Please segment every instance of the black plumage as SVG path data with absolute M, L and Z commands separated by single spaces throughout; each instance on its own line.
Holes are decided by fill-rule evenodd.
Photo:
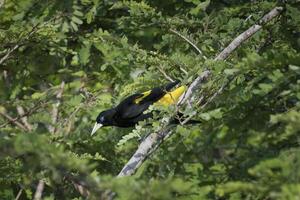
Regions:
M 96 122 L 91 134 L 93 135 L 100 127 L 105 126 L 130 127 L 134 126 L 140 121 L 144 120 L 153 116 L 152 112 L 148 113 L 143 113 L 148 109 L 151 104 L 157 103 L 168 106 L 169 105 L 176 103 L 184 92 L 186 88 L 185 86 L 181 86 L 173 90 L 172 90 L 180 81 L 174 81 L 164 86 L 160 87 L 153 88 L 152 90 L 142 93 L 137 93 L 130 96 L 126 98 L 122 101 L 115 107 L 104 111 L 99 114 L 96 119 Z M 201 121 L 194 120 L 190 120 L 189 124 L 199 123 Z M 179 123 L 179 120 L 175 118 L 170 122 L 175 124 Z M 180 118 L 183 117 L 183 114 L 177 113 Z
M 105 126 L 129 127 L 133 126 L 139 122 L 150 117 L 153 117 L 151 113 L 144 114 L 143 112 L 149 108 L 149 106 L 156 102 L 160 99 L 175 86 L 180 82 L 176 81 L 170 83 L 165 86 L 153 88 L 150 93 L 150 94 L 145 96 L 142 100 L 137 103 L 134 101 L 144 96 L 144 93 L 137 93 L 130 96 L 126 98 L 118 105 L 114 108 L 102 112 L 96 117 L 96 122 Z

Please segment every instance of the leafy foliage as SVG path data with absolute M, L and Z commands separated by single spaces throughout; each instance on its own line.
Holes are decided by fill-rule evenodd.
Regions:
M 74 185 L 81 184 L 90 191 L 90 198 L 115 199 L 244 199 L 300 199 L 300 160 L 299 156 L 300 108 L 300 6 L 299 1 L 291 0 L 286 3 L 274 1 L 216 1 L 210 0 L 160 1 L 156 0 L 130 1 L 70 0 L 65 1 L 7 0 L 0 4 L 0 117 L 0 199 L 14 199 L 20 191 L 20 199 L 33 199 L 40 179 L 45 183 L 43 194 L 43 199 L 84 199 Z M 133 177 L 115 178 L 145 135 L 162 127 L 158 120 L 174 112 L 174 108 L 165 109 L 152 120 L 140 123 L 135 129 L 102 128 L 95 137 L 90 137 L 91 128 L 98 113 L 116 104 L 126 96 L 168 82 L 165 74 L 187 85 L 206 68 L 210 69 L 213 75 L 197 94 L 201 101 L 181 111 L 187 116 L 197 111 L 196 118 L 204 122 L 198 125 L 179 125 L 173 129 L 177 133 L 167 140 L 152 157 L 147 160 Z M 267 25 L 232 54 L 226 62 L 217 62 L 212 59 L 239 34 L 260 19 L 262 15 L 277 5 L 285 6 L 284 13 Z M 171 29 L 190 39 L 203 53 L 207 59 L 184 40 L 174 33 Z M 225 90 L 203 109 L 203 105 L 224 85 Z

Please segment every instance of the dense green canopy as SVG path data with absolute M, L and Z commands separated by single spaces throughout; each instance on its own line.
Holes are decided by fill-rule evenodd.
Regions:
M 85 199 L 87 195 L 91 199 L 232 199 L 292 199 L 300 198 L 300 35 L 300 0 L 279 1 L 207 0 L 162 0 L 119 1 L 97 0 L 55 0 L 47 1 L 29 0 L 0 0 L 0 199 Z M 90 137 L 90 133 L 99 112 L 115 105 L 127 96 L 135 92 L 141 92 L 166 83 L 171 79 L 178 79 L 187 86 L 207 68 L 211 73 L 209 79 L 195 94 L 195 100 L 191 106 L 179 108 L 187 116 L 197 114 L 193 117 L 203 123 L 195 125 L 178 125 L 173 128 L 174 134 L 164 142 L 143 164 L 132 177 L 115 178 L 133 154 L 141 141 L 150 133 L 161 129 L 161 119 L 174 113 L 175 108 L 157 108 L 163 111 L 151 121 L 151 127 L 144 122 L 133 128 L 106 127 L 98 130 L 96 136 Z M 224 61 L 213 61 L 216 55 L 241 33 L 259 21 L 262 16 L 277 6 L 282 6 L 285 10 L 246 41 Z

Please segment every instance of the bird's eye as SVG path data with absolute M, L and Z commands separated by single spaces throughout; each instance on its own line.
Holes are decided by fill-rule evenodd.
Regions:
M 104 121 L 104 117 L 103 115 L 100 119 L 101 123 L 102 122 Z

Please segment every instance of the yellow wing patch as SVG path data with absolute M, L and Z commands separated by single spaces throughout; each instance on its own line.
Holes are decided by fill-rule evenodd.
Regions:
M 136 99 L 135 98 L 135 102 L 134 100 L 135 104 L 137 104 L 141 101 L 147 96 L 151 93 L 151 90 L 141 93 L 143 94 L 143 96 Z
M 186 86 L 182 86 L 177 88 L 171 92 L 169 92 L 162 97 L 156 104 L 166 106 L 171 105 L 177 103 L 177 102 L 181 96 L 185 91 L 186 90 Z

